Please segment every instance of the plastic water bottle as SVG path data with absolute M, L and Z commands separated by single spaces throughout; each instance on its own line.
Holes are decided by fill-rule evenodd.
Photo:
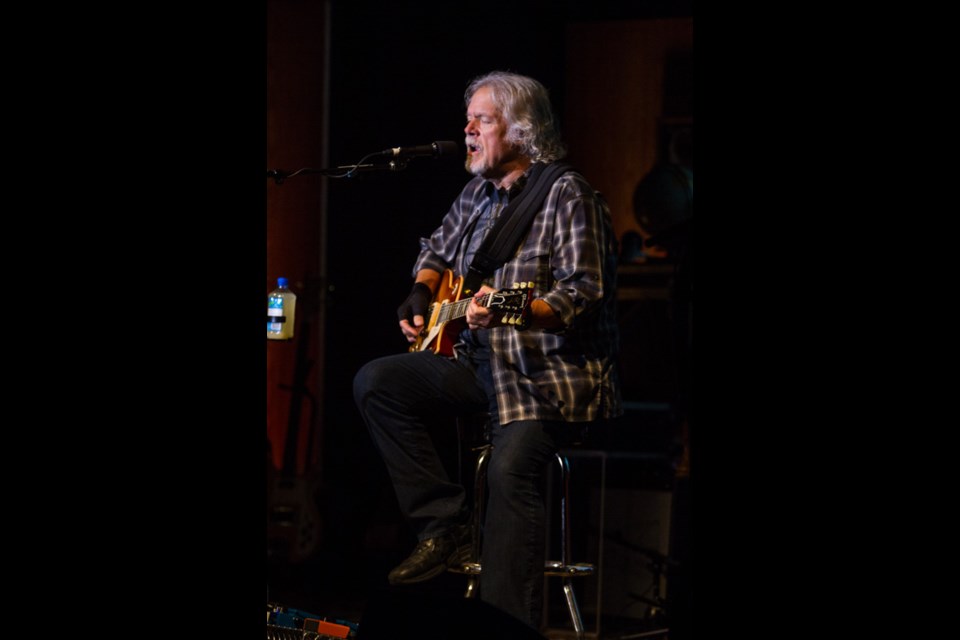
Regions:
M 267 338 L 275 340 L 290 340 L 294 337 L 295 319 L 296 296 L 288 287 L 287 278 L 281 277 L 278 280 L 278 287 L 269 294 L 268 299 L 267 322 Z

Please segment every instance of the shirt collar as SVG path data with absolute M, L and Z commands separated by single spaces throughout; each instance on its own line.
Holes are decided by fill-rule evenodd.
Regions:
M 499 202 L 507 202 L 518 195 L 523 189 L 528 182 L 530 171 L 534 165 L 532 163 L 529 168 L 507 189 L 497 189 L 493 181 L 489 179 L 485 181 L 484 191 L 487 196 Z

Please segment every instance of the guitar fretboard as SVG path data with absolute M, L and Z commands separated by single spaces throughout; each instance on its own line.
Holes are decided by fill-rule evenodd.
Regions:
M 438 315 L 437 323 L 443 323 L 460 318 L 465 316 L 472 298 L 467 298 L 454 302 L 444 304 L 441 309 Z M 484 307 L 488 306 L 492 294 L 488 293 L 478 297 L 477 302 Z

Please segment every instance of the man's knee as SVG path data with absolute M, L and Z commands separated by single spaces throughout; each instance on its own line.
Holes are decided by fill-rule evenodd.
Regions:
M 362 366 L 355 376 L 353 382 L 353 391 L 355 402 L 360 405 L 370 392 L 382 387 L 382 381 L 384 377 L 383 367 L 378 360 L 373 360 Z

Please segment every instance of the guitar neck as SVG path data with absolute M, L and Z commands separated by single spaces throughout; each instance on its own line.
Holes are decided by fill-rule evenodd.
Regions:
M 470 302 L 475 298 L 466 298 L 450 303 L 444 304 L 438 315 L 437 324 L 448 322 L 466 316 Z M 488 305 L 492 294 L 488 293 L 476 298 L 478 304 L 484 307 Z

